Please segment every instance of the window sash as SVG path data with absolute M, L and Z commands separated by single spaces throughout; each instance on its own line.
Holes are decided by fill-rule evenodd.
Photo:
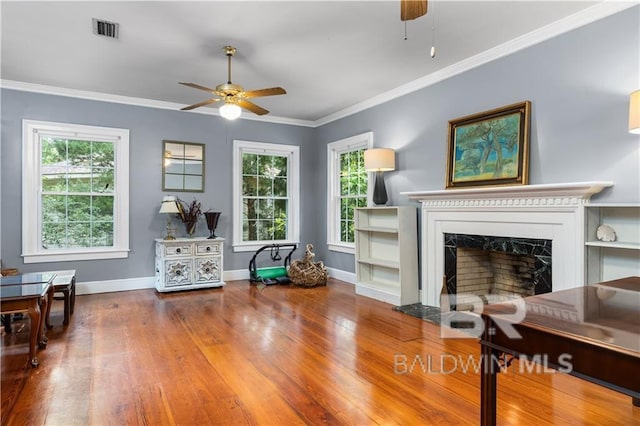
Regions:
M 359 207 L 364 207 L 368 205 L 371 197 L 372 179 L 368 172 L 357 170 L 364 165 L 361 157 L 359 163 L 355 168 L 349 163 L 347 173 L 347 179 L 342 179 L 344 175 L 342 170 L 344 155 L 370 148 L 372 144 L 373 134 L 369 132 L 363 134 L 333 142 L 327 145 L 327 192 L 327 241 L 329 250 L 351 253 L 355 252 L 355 236 L 352 231 L 355 225 L 354 208 Z M 356 187 L 348 183 L 353 181 L 353 175 L 360 175 L 366 181 L 366 191 L 362 190 L 363 183 L 356 178 Z M 344 207 L 350 202 L 345 200 L 354 200 L 349 207 Z M 351 161 L 351 155 L 345 158 Z
M 295 146 L 235 140 L 234 145 L 234 234 L 233 243 L 234 251 L 253 251 L 267 243 L 299 243 L 299 147 Z M 245 170 L 245 155 L 255 155 L 255 169 Z M 249 202 L 255 202 L 257 211 L 251 213 L 247 211 Z M 259 186 L 266 180 L 270 180 L 269 188 Z M 261 160 L 270 158 L 270 162 L 267 166 Z M 263 210 L 271 213 L 266 216 L 260 216 Z M 276 174 L 269 179 L 268 174 L 272 172 Z M 251 183 L 251 178 L 256 178 L 255 183 Z
M 23 120 L 23 159 L 22 172 L 23 176 L 22 213 L 22 254 L 25 263 L 118 258 L 128 257 L 129 248 L 128 197 L 128 170 L 129 164 L 128 153 L 129 133 L 128 129 L 120 129 L 30 120 Z M 69 190 L 68 172 L 79 167 L 68 164 L 68 153 L 65 153 L 65 170 L 57 174 L 65 177 L 64 188 L 43 188 L 46 172 L 42 151 L 45 141 L 53 138 L 92 143 L 89 161 L 93 167 L 95 143 L 113 143 L 113 160 L 109 159 L 113 167 L 99 167 L 91 168 L 91 186 L 80 189 Z M 89 197 L 94 203 L 100 198 L 112 198 L 109 220 L 104 217 L 96 217 L 90 209 L 89 220 L 71 220 L 67 209 L 64 216 L 65 234 L 65 243 L 58 246 L 43 238 L 43 233 L 48 225 L 55 222 L 46 217 L 44 210 L 45 197 L 53 196 L 66 197 L 65 203 L 69 202 L 69 197 Z M 78 224 L 90 222 L 89 245 L 84 243 L 68 245 L 68 225 L 78 226 Z M 94 172 L 104 172 L 108 170 L 113 174 L 108 179 L 109 184 L 99 190 L 93 183 Z M 93 230 L 103 227 L 102 237 L 106 236 L 107 244 L 98 244 Z M 107 222 L 111 222 L 111 231 Z

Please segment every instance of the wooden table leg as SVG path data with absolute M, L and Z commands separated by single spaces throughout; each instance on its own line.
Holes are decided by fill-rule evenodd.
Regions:
M 50 290 L 47 293 L 48 302 L 45 317 L 45 324 L 48 329 L 52 329 L 53 327 L 50 321 L 50 313 L 52 305 L 53 300 L 53 296 L 55 292 L 52 285 Z M 51 294 L 50 298 L 49 294 Z
M 3 326 L 4 326 L 6 334 L 7 333 L 11 333 L 12 331 L 11 323 L 12 319 L 12 315 L 10 314 L 3 314 L 2 316 L 1 314 L 2 322 Z
M 70 314 L 72 315 L 74 312 L 75 303 L 76 291 L 76 279 L 75 275 L 74 275 L 71 282 L 70 297 Z
M 497 393 L 496 395 L 497 382 L 497 378 L 496 374 L 499 370 L 497 351 L 486 345 L 481 344 L 481 399 L 480 403 L 481 407 L 481 425 L 486 426 L 495 426 L 497 412 L 496 407 Z M 490 341 L 490 336 L 489 331 L 491 326 L 490 321 L 486 320 L 484 332 L 482 339 L 484 341 Z
M 37 299 L 33 299 L 29 304 L 28 313 L 30 320 L 30 332 L 29 353 L 29 357 L 32 367 L 37 367 L 39 363 L 36 353 L 36 345 L 38 342 L 38 336 L 40 331 L 41 319 L 40 301 Z
M 47 346 L 48 340 L 46 336 L 45 323 L 47 322 L 47 318 L 50 312 L 50 308 L 53 300 L 54 291 L 53 286 L 50 286 L 46 296 L 40 299 L 40 303 L 42 304 L 41 311 L 41 316 L 40 321 L 38 325 L 39 336 L 39 346 L 44 349 Z

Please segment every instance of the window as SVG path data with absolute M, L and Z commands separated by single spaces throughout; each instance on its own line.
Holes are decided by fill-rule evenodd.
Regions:
M 370 132 L 333 142 L 328 144 L 327 153 L 328 198 L 327 205 L 327 240 L 329 249 L 353 254 L 355 250 L 354 225 L 354 208 L 359 207 L 367 207 L 369 198 L 370 178 L 364 168 L 364 151 L 372 146 L 373 134 Z
M 22 233 L 23 255 L 25 263 L 116 258 L 128 257 L 129 248 L 128 207 L 128 153 L 129 131 L 125 129 L 106 128 L 81 125 L 23 120 L 23 146 Z
M 266 244 L 277 243 L 299 243 L 299 146 L 242 141 L 235 140 L 234 145 L 234 175 L 233 179 L 234 197 L 234 251 L 254 251 Z

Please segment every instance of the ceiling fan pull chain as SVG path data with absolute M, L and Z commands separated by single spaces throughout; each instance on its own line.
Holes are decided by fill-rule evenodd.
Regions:
M 432 12 L 432 46 L 430 52 L 430 54 L 431 58 L 435 58 L 436 53 L 435 42 L 435 2 L 433 2 L 431 6 Z
M 408 39 L 407 34 L 407 21 L 404 21 L 404 40 L 406 41 Z

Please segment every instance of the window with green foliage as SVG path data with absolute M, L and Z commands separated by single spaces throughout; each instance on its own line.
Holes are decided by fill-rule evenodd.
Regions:
M 90 247 L 113 247 L 114 213 L 114 180 L 115 152 L 113 143 L 87 140 L 80 140 L 43 136 L 41 140 L 41 159 L 42 245 L 44 249 Z
M 23 173 L 23 250 L 26 262 L 55 261 L 126 257 L 128 250 L 128 130 L 24 120 L 24 132 L 23 151 L 25 158 Z
M 354 243 L 354 209 L 358 207 L 367 207 L 368 175 L 364 168 L 364 148 L 360 148 L 340 154 L 340 227 L 339 242 Z
M 242 187 L 243 225 L 242 241 L 247 242 L 273 240 L 287 240 L 287 214 L 288 204 L 287 181 L 287 164 L 288 160 L 287 156 L 263 155 L 248 153 L 242 153 Z
M 298 219 L 299 213 L 298 192 L 299 148 L 295 146 L 242 141 L 234 141 L 234 235 L 234 247 L 235 251 L 252 250 L 265 244 L 271 243 L 298 242 Z
M 369 198 L 370 175 L 364 170 L 364 151 L 372 146 L 373 136 L 371 132 L 329 143 L 327 147 L 327 169 L 328 183 L 327 206 L 327 241 L 330 250 L 354 253 L 355 241 L 355 209 L 359 207 L 367 207 Z

